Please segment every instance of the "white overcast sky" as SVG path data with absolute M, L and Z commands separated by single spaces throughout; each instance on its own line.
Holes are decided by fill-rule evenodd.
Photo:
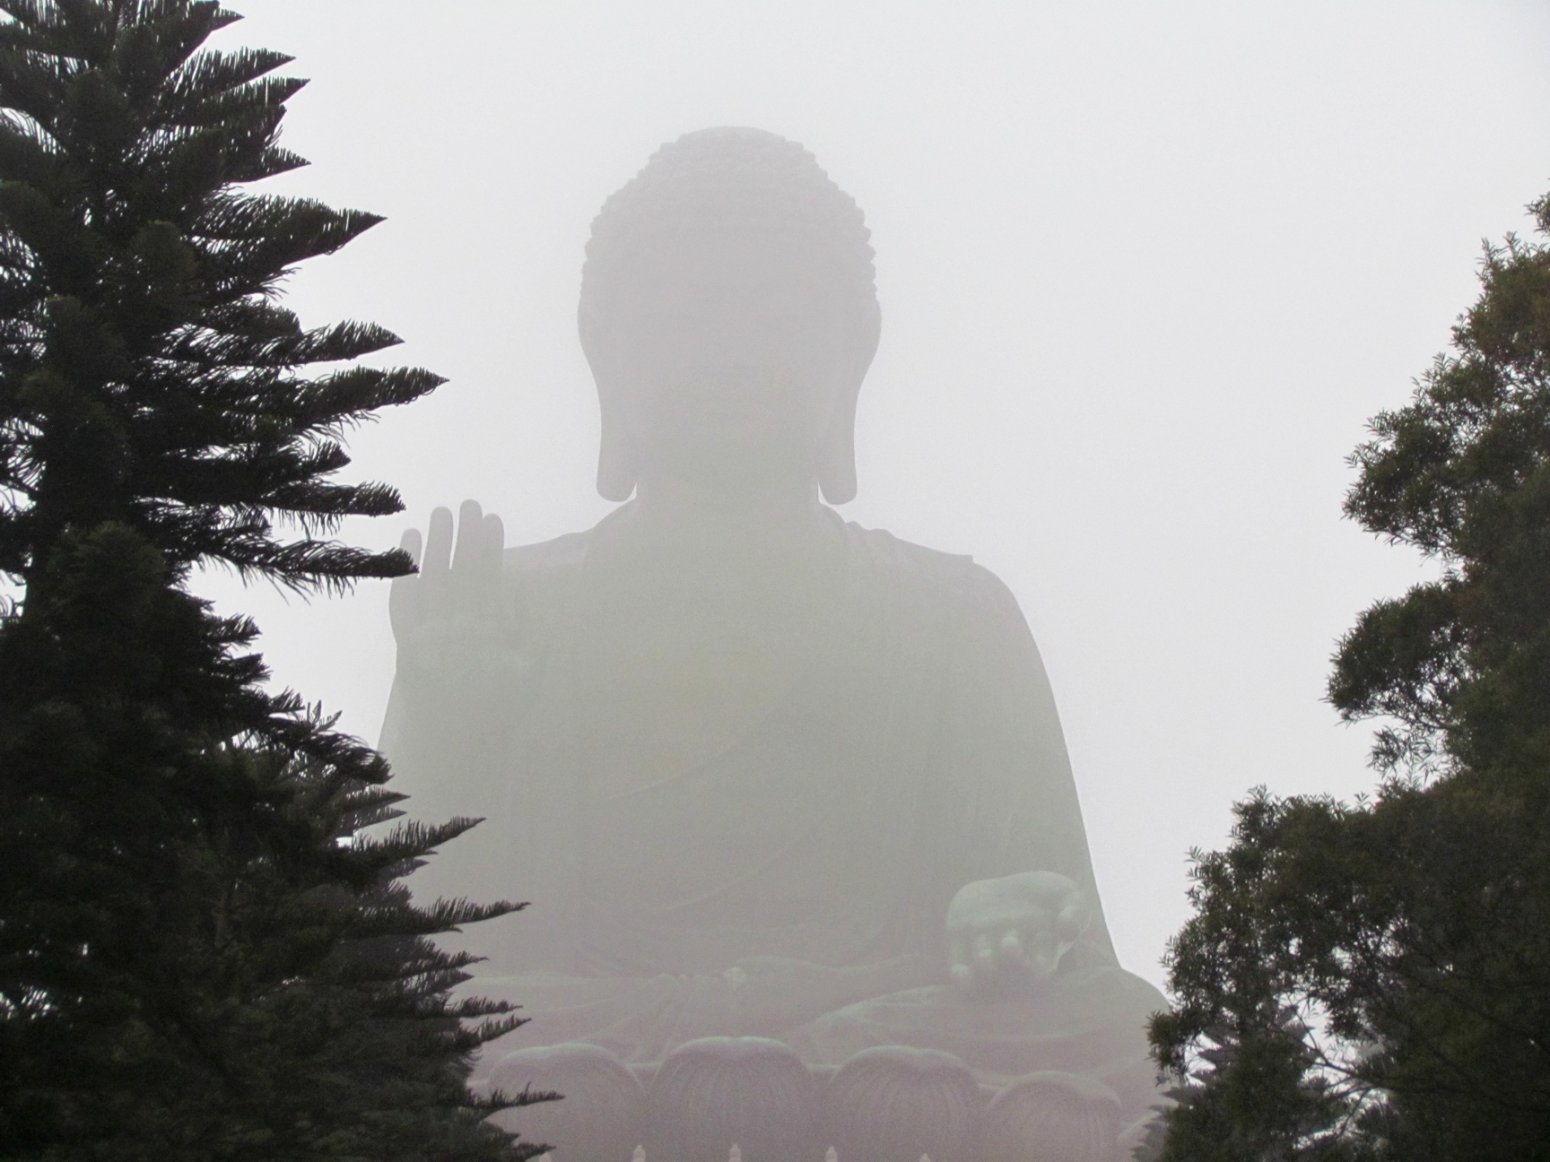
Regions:
M 1321 698 L 1332 644 L 1363 606 L 1426 575 L 1411 554 L 1378 543 L 1339 517 L 1349 453 L 1378 409 L 1400 405 L 1473 297 L 1481 239 L 1528 228 L 1523 206 L 1550 186 L 1550 6 L 1540 0 L 909 3 L 543 0 L 230 0 L 247 18 L 216 41 L 284 49 L 312 84 L 293 100 L 284 142 L 315 163 L 279 187 L 389 217 L 341 255 L 309 265 L 290 283 L 290 302 L 309 323 L 370 318 L 405 337 L 391 361 L 429 366 L 452 380 L 433 397 L 357 433 L 353 473 L 398 484 L 410 511 L 346 529 L 355 542 L 386 546 L 436 506 L 474 497 L 502 515 L 513 543 L 589 526 L 607 508 L 593 493 L 596 409 L 573 323 L 582 249 L 595 210 L 664 141 L 711 124 L 757 125 L 803 142 L 867 213 L 876 249 L 884 338 L 860 405 L 860 496 L 845 515 L 940 549 L 972 553 L 1017 592 L 1054 682 L 1111 928 L 1126 967 L 1160 982 L 1164 941 L 1186 919 L 1186 849 L 1224 842 L 1231 803 L 1252 787 L 1349 795 L 1371 786 L 1367 728 L 1342 728 Z M 394 664 L 384 584 L 309 604 L 213 577 L 201 589 L 258 616 L 275 676 L 375 739 Z

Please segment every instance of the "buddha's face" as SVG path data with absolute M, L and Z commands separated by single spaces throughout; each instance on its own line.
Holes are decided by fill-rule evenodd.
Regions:
M 666 475 L 697 486 L 733 487 L 813 475 L 837 407 L 848 406 L 856 386 L 853 328 L 833 280 L 824 277 L 824 267 L 792 237 L 717 236 L 703 232 L 690 245 L 664 246 L 642 264 L 626 301 L 610 316 L 607 366 L 597 368 L 600 384 L 645 477 Z

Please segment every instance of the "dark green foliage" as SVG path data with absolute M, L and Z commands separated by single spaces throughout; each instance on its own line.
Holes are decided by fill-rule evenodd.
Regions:
M 321 540 L 344 516 L 397 511 L 392 488 L 335 483 L 345 431 L 381 407 L 413 401 L 441 382 L 427 371 L 337 366 L 397 342 L 380 327 L 351 323 L 309 331 L 277 303 L 278 284 L 297 262 L 334 251 L 378 221 L 370 215 L 244 191 L 245 185 L 303 164 L 276 143 L 285 102 L 302 83 L 270 75 L 288 59 L 266 51 L 213 52 L 202 44 L 236 16 L 200 0 L 0 0 L 0 573 L 22 596 L 0 611 L 0 1153 L 34 1159 L 519 1158 L 531 1153 L 481 1121 L 499 1102 L 469 1096 L 468 1055 L 515 1024 L 502 1005 L 451 997 L 471 958 L 438 952 L 428 937 L 514 910 L 513 904 L 411 903 L 402 877 L 472 821 L 362 832 L 395 816 L 384 761 L 288 694 L 268 694 L 249 621 L 219 617 L 183 588 L 194 566 L 212 561 L 304 591 L 408 572 L 409 559 Z
M 1171 945 L 1169 969 L 1178 1007 L 1152 1026 L 1155 1056 L 1182 1081 L 1161 1157 L 1312 1158 L 1331 1150 L 1382 1159 L 1524 1159 L 1550 1156 L 1550 245 L 1511 240 L 1485 254 L 1482 298 L 1455 329 L 1455 352 L 1436 361 L 1407 407 L 1377 417 L 1373 437 L 1353 458 L 1361 473 L 1346 509 L 1368 529 L 1439 558 L 1443 575 L 1364 612 L 1336 655 L 1329 696 L 1346 720 L 1384 717 L 1373 759 L 1389 773 L 1372 800 L 1346 806 L 1324 799 L 1255 797 L 1237 806 L 1238 824 L 1227 850 L 1197 857 L 1192 900 L 1197 912 Z M 1292 1066 L 1252 1093 L 1243 1061 L 1279 1046 Z M 1296 1013 L 1295 1044 L 1265 1017 Z M 1542 233 L 1550 236 L 1550 198 L 1533 206 Z M 1208 1143 L 1240 1142 L 1240 1153 L 1210 1153 Z M 1229 1054 L 1213 1071 L 1197 1067 L 1224 1047 Z M 1316 1113 L 1300 1125 L 1288 1113 Z
M 275 519 L 309 534 L 330 531 L 344 515 L 396 512 L 397 494 L 381 485 L 340 486 L 326 479 L 348 461 L 337 437 L 377 408 L 412 401 L 441 382 L 426 371 L 354 368 L 312 375 L 311 366 L 353 360 L 398 342 L 380 327 L 350 323 L 310 331 L 275 301 L 276 286 L 295 263 L 336 250 L 378 221 L 374 215 L 241 191 L 242 185 L 300 164 L 275 143 L 284 102 L 301 82 L 265 78 L 288 58 L 264 52 L 190 54 L 210 31 L 235 19 L 213 3 L 0 5 L 15 18 L 0 34 L 0 216 L 6 229 L 0 269 L 1 489 L 28 502 L 10 507 L 0 528 L 0 569 L 36 581 L 41 549 L 70 525 L 105 519 L 122 520 L 164 551 L 176 571 L 197 560 L 215 560 L 303 588 L 403 573 L 409 562 L 397 551 L 375 554 L 276 533 Z
M 1306 1026 L 1296 1012 L 1288 1008 L 1277 1014 L 1238 1015 L 1231 1027 L 1219 1027 L 1201 1036 L 1187 1084 L 1176 1085 L 1168 1095 L 1177 1103 L 1166 1122 L 1149 1127 L 1149 1140 L 1137 1154 L 1149 1162 L 1239 1162 L 1243 1159 L 1293 1159 L 1356 1160 L 1365 1155 L 1340 1132 L 1352 1117 L 1354 1104 L 1340 1086 L 1317 1074 L 1316 1052 L 1306 1042 Z M 1167 1036 L 1167 1016 L 1162 1016 L 1159 1036 Z
M 1348 499 L 1347 512 L 1373 531 L 1439 556 L 1446 567 L 1443 578 L 1369 609 L 1341 645 L 1331 683 L 1331 699 L 1348 719 L 1388 713 L 1400 721 L 1381 735 L 1377 759 L 1386 764 L 1412 759 L 1467 766 L 1478 775 L 1514 779 L 1550 764 L 1550 508 L 1550 247 L 1509 238 L 1504 247 L 1488 249 L 1482 271 L 1483 297 L 1455 328 L 1456 355 L 1438 358 L 1409 406 L 1376 419 L 1373 439 L 1355 454 L 1362 476 Z M 1550 234 L 1549 197 L 1533 206 L 1542 233 Z
M 1241 1067 L 1182 1090 L 1185 1102 L 1169 1119 L 1188 1142 L 1205 1127 L 1229 1127 L 1234 1140 L 1279 1141 L 1298 1150 L 1243 1152 L 1244 1158 L 1360 1157 L 1363 1149 L 1394 1158 L 1530 1157 L 1550 1118 L 1550 1077 L 1540 1045 L 1550 1017 L 1550 895 L 1545 894 L 1545 819 L 1531 817 L 1516 800 L 1454 779 L 1428 787 L 1394 781 L 1372 802 L 1347 807 L 1325 799 L 1254 797 L 1240 804 L 1231 846 L 1197 858 L 1192 899 L 1197 912 L 1174 940 L 1169 960 L 1176 1010 L 1155 1020 L 1152 1031 L 1160 1062 L 1178 1075 L 1217 1045 L 1262 1064 L 1269 1054 L 1298 1067 L 1243 1076 Z M 1296 1013 L 1296 1028 L 1270 1020 L 1283 1013 Z M 1295 1136 L 1276 1136 L 1291 1124 L 1301 1126 Z M 1182 1147 L 1162 1157 L 1196 1157 Z M 1317 1115 L 1299 1124 L 1294 1113 Z

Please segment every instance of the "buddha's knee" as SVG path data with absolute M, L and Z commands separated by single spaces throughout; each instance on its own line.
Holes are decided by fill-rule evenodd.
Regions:
M 647 1158 L 685 1162 L 727 1162 L 732 1145 L 737 1145 L 743 1162 L 796 1162 L 810 1158 L 817 1147 L 818 1085 L 807 1065 L 783 1042 L 757 1037 L 712 1037 L 684 1043 L 667 1056 L 647 1084 Z
M 822 1141 L 835 1148 L 839 1162 L 910 1162 L 926 1155 L 934 1162 L 971 1162 L 975 1159 L 985 1098 L 969 1067 L 957 1057 L 944 1052 L 899 1046 L 883 1046 L 860 1052 L 841 1066 L 825 1087 Z
M 561 1099 L 496 1113 L 491 1120 L 508 1131 L 517 1132 L 525 1141 L 548 1146 L 556 1162 L 626 1162 L 645 1137 L 644 1101 L 641 1083 L 626 1065 L 606 1049 L 583 1043 L 569 1043 L 513 1051 L 491 1067 L 488 1084 L 510 1096 L 525 1091 L 559 1093 Z
M 1122 1156 L 1118 1142 L 1121 1119 L 1121 1103 L 1111 1088 L 1091 1078 L 1060 1072 L 1043 1072 L 1026 1075 L 1010 1084 L 990 1102 L 985 1114 L 981 1150 L 982 1162 L 1119 1162 Z

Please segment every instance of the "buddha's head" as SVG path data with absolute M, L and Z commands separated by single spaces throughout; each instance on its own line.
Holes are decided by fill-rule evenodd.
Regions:
M 606 499 L 626 500 L 641 477 L 664 472 L 701 487 L 733 487 L 807 475 L 833 504 L 855 496 L 854 422 L 857 393 L 877 346 L 880 323 L 868 230 L 854 201 L 833 183 L 804 148 L 771 133 L 741 127 L 693 132 L 657 150 L 640 173 L 607 201 L 594 223 L 583 272 L 579 320 L 582 343 L 599 391 L 602 426 L 598 487 Z

